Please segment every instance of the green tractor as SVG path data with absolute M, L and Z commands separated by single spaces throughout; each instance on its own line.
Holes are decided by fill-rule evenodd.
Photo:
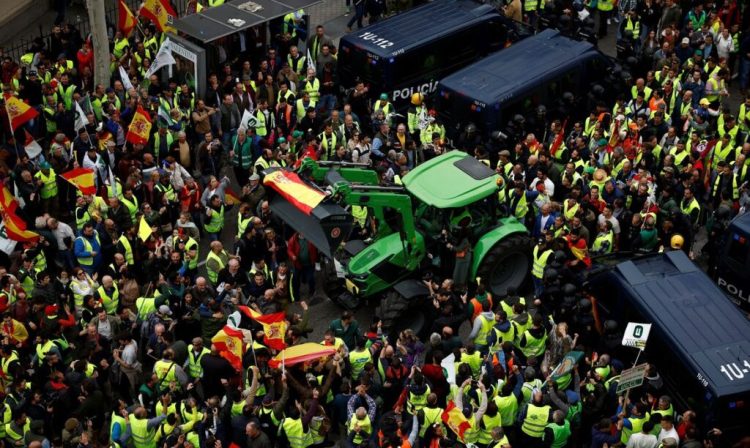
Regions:
M 361 299 L 380 297 L 380 302 L 376 312 L 391 333 L 410 328 L 419 333 L 428 328 L 429 293 L 422 281 L 422 275 L 436 263 L 447 238 L 459 232 L 470 240 L 472 248 L 468 280 L 479 276 L 494 296 L 503 297 L 510 288 L 519 288 L 525 281 L 531 262 L 531 240 L 524 225 L 513 217 L 503 217 L 498 207 L 497 174 L 484 164 L 460 151 L 451 151 L 418 166 L 403 178 L 403 186 L 380 186 L 377 173 L 358 164 L 304 160 L 296 172 L 299 177 L 297 184 L 290 187 L 291 182 L 268 182 L 268 175 L 278 168 L 266 172 L 266 182 L 276 190 L 270 201 L 271 209 L 292 228 L 303 235 L 333 262 L 326 265 L 347 291 L 338 294 L 327 287 L 328 296 L 348 308 L 357 307 Z M 364 207 L 377 223 L 377 230 L 369 243 L 348 238 L 352 231 L 354 218 L 346 208 L 351 206 Z M 313 207 L 299 207 L 306 197 L 321 197 L 325 199 L 313 202 Z

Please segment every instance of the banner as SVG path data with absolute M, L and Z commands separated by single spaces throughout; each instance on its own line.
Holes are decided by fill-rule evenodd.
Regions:
M 578 351 L 572 351 L 567 353 L 563 359 L 557 367 L 556 367 L 552 376 L 552 379 L 555 380 L 570 373 L 576 365 L 584 355 L 584 352 Z
M 651 329 L 651 324 L 629 322 L 623 335 L 622 345 L 626 346 L 639 348 L 641 350 L 645 349 L 647 340 Z

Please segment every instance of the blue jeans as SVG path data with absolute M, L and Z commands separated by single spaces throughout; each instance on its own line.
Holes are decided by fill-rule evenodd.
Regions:
M 228 151 L 232 149 L 232 142 L 236 136 L 237 134 L 237 129 L 232 129 L 224 132 L 222 138 L 222 143 L 224 150 L 224 151 Z
M 329 112 L 333 110 L 336 106 L 336 99 L 335 95 L 331 94 L 326 94 L 321 96 L 319 101 L 316 106 L 316 112 L 324 110 Z

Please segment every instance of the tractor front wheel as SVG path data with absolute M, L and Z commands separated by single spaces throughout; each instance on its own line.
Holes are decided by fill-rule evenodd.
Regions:
M 495 297 L 503 297 L 507 295 L 509 287 L 519 290 L 530 271 L 532 239 L 524 235 L 515 235 L 499 242 L 487 253 L 481 262 L 477 274 Z
M 429 329 L 427 323 L 427 317 L 424 306 L 426 302 L 424 297 L 415 297 L 408 299 L 400 294 L 396 290 L 391 290 L 385 294 L 376 310 L 376 314 L 382 321 L 382 326 L 385 333 L 397 338 L 400 332 L 406 329 L 411 329 L 418 336 L 422 338 Z

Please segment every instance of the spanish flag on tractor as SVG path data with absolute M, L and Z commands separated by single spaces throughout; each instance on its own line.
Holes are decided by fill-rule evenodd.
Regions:
M 139 12 L 139 15 L 147 18 L 153 22 L 161 32 L 176 31 L 172 25 L 173 22 L 177 15 L 168 0 L 145 0 Z
M 33 108 L 16 97 L 9 94 L 4 95 L 6 110 L 13 130 L 17 129 L 25 123 L 39 115 L 39 113 Z
M 134 144 L 147 144 L 149 140 L 152 123 L 149 114 L 139 105 L 128 129 L 126 140 Z
M 293 204 L 301 211 L 309 215 L 311 214 L 313 209 L 325 199 L 325 193 L 311 187 L 302 181 L 300 177 L 294 172 L 279 169 L 266 174 L 263 181 L 265 185 L 271 186 L 287 200 Z

